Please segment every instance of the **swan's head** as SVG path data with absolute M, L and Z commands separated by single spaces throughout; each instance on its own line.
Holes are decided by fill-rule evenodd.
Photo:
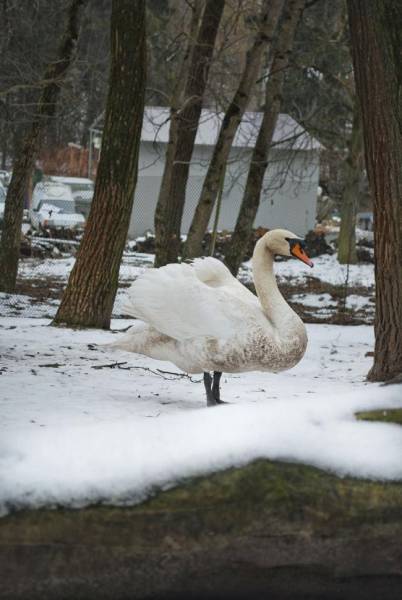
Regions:
M 276 254 L 284 256 L 292 256 L 297 258 L 311 267 L 313 267 L 313 263 L 305 252 L 305 243 L 303 239 L 288 230 L 282 229 L 276 229 L 270 231 L 263 236 L 266 244 L 270 251 Z

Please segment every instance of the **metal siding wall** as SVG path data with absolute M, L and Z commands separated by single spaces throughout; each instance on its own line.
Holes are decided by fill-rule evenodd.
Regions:
M 272 155 L 273 159 L 268 168 L 264 183 L 263 197 L 254 226 L 273 227 L 285 227 L 303 235 L 314 227 L 316 210 L 316 197 L 319 172 L 318 167 L 319 161 L 318 152 L 293 152 L 289 161 L 290 153 L 278 150 Z M 140 152 L 138 179 L 128 237 L 132 239 L 154 229 L 153 220 L 164 166 L 164 149 L 162 143 L 156 148 L 150 143 L 142 142 Z M 219 229 L 233 230 L 246 183 L 248 163 L 251 153 L 250 149 L 234 148 L 231 153 L 230 160 L 226 176 L 219 225 Z M 199 197 L 212 148 L 197 146 L 194 153 L 186 193 L 186 202 L 182 226 L 182 234 L 187 232 Z M 284 185 L 279 188 L 279 172 L 286 172 Z M 214 224 L 212 216 L 210 227 Z
M 319 157 L 318 152 L 294 152 L 289 164 L 289 154 L 281 150 L 278 154 L 278 162 L 269 166 L 264 182 L 264 190 L 262 194 L 262 198 L 255 222 L 256 227 L 260 226 L 272 228 L 281 227 L 292 230 L 300 235 L 304 235 L 315 226 L 317 190 L 319 177 Z M 279 174 L 285 170 L 286 175 L 285 179 Z

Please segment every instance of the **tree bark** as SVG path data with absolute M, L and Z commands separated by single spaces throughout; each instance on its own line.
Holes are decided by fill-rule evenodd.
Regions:
M 179 140 L 180 116 L 180 111 L 184 106 L 186 88 L 189 83 L 189 73 L 194 66 L 191 62 L 194 47 L 197 43 L 199 35 L 205 35 L 206 22 L 204 23 L 203 34 L 201 34 L 200 21 L 203 5 L 202 0 L 193 2 L 192 9 L 192 17 L 190 23 L 187 47 L 175 82 L 170 105 L 170 117 L 169 138 L 166 150 L 164 169 L 157 203 L 154 216 L 155 232 L 155 267 L 168 263 L 168 230 L 175 230 L 173 218 L 169 222 L 169 216 L 167 212 L 167 205 L 171 199 L 171 190 L 174 184 L 173 179 L 174 172 L 177 168 L 175 160 Z M 208 16 L 204 6 L 204 17 Z M 165 228 L 165 219 L 168 219 L 168 223 Z
M 146 62 L 145 17 L 145 0 L 113 0 L 111 22 L 111 68 L 102 147 L 92 204 L 87 224 L 77 257 L 59 308 L 53 323 L 77 326 L 109 328 L 114 300 L 118 285 L 119 268 L 126 240 L 137 178 L 138 158 L 143 116 Z
M 179 99 L 178 106 L 172 105 L 169 139 L 164 172 L 155 214 L 155 266 L 161 266 L 170 262 L 177 262 L 180 248 L 180 230 L 185 201 L 186 187 L 192 154 L 199 120 L 202 108 L 202 102 L 207 82 L 214 47 L 219 25 L 224 8 L 225 0 L 207 0 L 195 43 L 190 54 L 188 65 L 186 83 L 182 93 L 178 93 Z
M 285 73 L 288 66 L 295 35 L 300 18 L 305 5 L 305 0 L 287 0 L 280 24 L 269 76 L 266 81 L 265 96 L 265 102 L 262 121 L 252 156 L 243 198 L 229 250 L 225 257 L 225 263 L 234 275 L 236 275 L 246 251 L 260 202 L 261 192 L 268 161 L 268 155 L 281 105 Z
M 260 27 L 253 44 L 248 53 L 245 67 L 237 90 L 225 114 L 207 173 L 203 185 L 201 193 L 192 221 L 184 248 L 184 257 L 191 258 L 201 255 L 202 250 L 202 240 L 206 232 L 213 209 L 221 180 L 235 135 L 248 104 L 251 90 L 256 81 L 260 67 L 263 54 L 271 43 L 284 5 L 284 0 L 264 0 L 260 21 Z
M 8 149 L 9 144 L 8 143 L 10 134 L 8 130 L 9 129 L 6 123 L 7 122 L 3 122 L 3 126 L 1 128 L 1 168 L 3 170 L 5 170 L 7 165 Z M 7 114 L 8 108 L 8 96 L 6 96 L 3 102 L 3 106 L 0 106 L 0 111 L 2 108 Z
M 338 241 L 338 260 L 340 264 L 354 264 L 357 262 L 356 241 L 356 216 L 358 207 L 359 193 L 359 186 L 362 170 L 362 162 L 363 144 L 361 120 L 357 97 L 355 100 L 351 137 L 348 143 L 348 155 L 344 161 L 343 165 L 345 182 L 342 196 L 341 209 L 341 220 Z
M 25 196 L 28 191 L 29 182 L 36 157 L 40 148 L 43 134 L 50 117 L 54 115 L 62 84 L 75 57 L 79 32 L 79 10 L 86 0 L 71 0 L 68 10 L 67 26 L 59 47 L 56 60 L 49 64 L 44 74 L 43 89 L 38 104 L 36 117 L 14 161 L 12 178 L 9 186 L 6 200 L 2 233 L 0 247 L 0 291 L 14 293 L 17 275 L 23 213 Z
M 400 55 L 402 44 L 402 6 L 399 0 L 348 0 L 348 5 L 352 52 L 357 90 L 362 114 L 366 164 L 373 198 L 376 294 L 375 341 L 374 364 L 368 375 L 369 380 L 376 381 L 390 379 L 402 371 L 402 204 L 402 155 L 401 116 L 402 79 Z
M 402 513 L 402 482 L 383 483 L 337 476 L 303 465 L 258 461 L 238 469 L 233 469 L 185 482 L 173 489 L 159 493 L 141 505 L 117 507 L 101 505 L 82 509 L 27 510 L 0 518 L 0 565 L 1 597 L 8 600 L 74 600 L 171 599 L 211 599 L 342 600 L 399 600 L 402 592 L 401 557 Z

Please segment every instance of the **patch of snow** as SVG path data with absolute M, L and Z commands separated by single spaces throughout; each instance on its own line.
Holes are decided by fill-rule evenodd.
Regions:
M 331 312 L 339 306 L 339 304 L 343 305 L 343 299 L 338 302 L 337 300 L 333 299 L 331 295 L 327 293 L 320 294 L 302 293 L 292 294 L 290 298 L 291 301 L 303 304 L 305 308 L 311 307 L 320 309 L 320 313 L 322 316 L 322 310 L 328 309 Z M 365 296 L 354 294 L 349 294 L 346 299 L 346 307 L 348 310 L 359 311 L 373 312 L 375 308 L 375 305 L 371 296 Z
M 338 263 L 336 254 L 332 255 L 323 255 L 313 258 L 314 267 L 310 269 L 298 260 L 293 259 L 277 261 L 274 266 L 275 272 L 279 280 L 285 280 L 295 284 L 304 282 L 309 279 L 316 279 L 334 285 L 345 285 L 347 277 L 347 265 L 342 265 Z M 374 265 L 364 263 L 364 264 L 349 265 L 348 287 L 361 286 L 369 288 L 374 287 Z M 252 273 L 251 260 L 243 264 L 240 273 L 241 280 L 251 279 Z
M 296 293 L 288 298 L 294 301 L 318 309 L 317 316 L 321 317 L 333 313 L 338 303 L 328 294 L 304 293 L 297 291 L 314 279 L 333 284 L 345 285 L 346 267 L 338 264 L 335 256 L 325 255 L 314 259 L 315 265 L 311 270 L 297 260 L 276 261 L 275 270 L 279 281 L 294 285 Z M 27 258 L 19 262 L 19 279 L 31 281 L 34 286 L 34 280 L 53 279 L 58 280 L 59 285 L 65 285 L 75 261 L 73 256 L 49 259 Z M 122 308 L 128 285 L 149 268 L 153 267 L 154 255 L 135 252 L 128 252 L 124 254 L 119 276 L 120 283 L 113 310 L 113 317 L 125 317 Z M 55 299 L 47 303 L 28 296 L 2 294 L 0 298 L 1 312 L 3 316 L 45 317 L 52 318 L 55 314 L 59 301 Z M 365 310 L 371 314 L 374 308 L 372 301 L 374 277 L 372 265 L 351 265 L 349 276 L 349 288 L 358 285 L 367 288 L 367 296 L 348 295 L 347 308 L 354 311 Z M 240 274 L 241 282 L 246 283 L 252 279 L 251 261 L 243 264 Z
M 347 266 L 338 264 L 336 255 L 323 255 L 313 259 L 314 267 L 311 269 L 294 259 L 277 261 L 274 268 L 278 279 L 298 283 L 306 282 L 310 278 L 317 279 L 335 285 L 344 285 L 346 280 Z M 20 277 L 27 277 L 31 278 L 49 276 L 67 280 L 75 260 L 74 256 L 60 259 L 25 259 L 20 261 L 19 273 Z M 146 269 L 153 267 L 154 255 L 143 253 L 132 252 L 124 254 L 120 272 L 120 280 L 133 280 Z M 348 283 L 349 287 L 360 286 L 370 288 L 374 287 L 374 266 L 370 264 L 358 264 L 349 266 L 349 276 Z M 251 260 L 242 264 L 240 272 L 241 281 L 246 281 L 252 278 Z
M 57 278 L 66 281 L 75 262 L 75 257 L 70 256 L 66 258 L 51 259 L 49 258 L 43 259 L 33 258 L 29 258 L 19 261 L 19 277 L 32 279 L 45 277 Z
M 87 347 L 87 344 L 105 344 L 117 338 L 113 332 L 85 330 L 79 331 L 48 327 L 48 321 L 39 319 L 3 318 L 0 322 L 3 363 L 0 379 L 0 505 L 3 513 L 14 508 L 63 505 L 81 506 L 96 502 L 114 504 L 135 503 L 162 489 L 172 486 L 183 478 L 243 464 L 261 457 L 310 464 L 343 475 L 385 480 L 402 479 L 402 428 L 395 425 L 355 421 L 354 414 L 357 410 L 402 406 L 400 386 L 381 386 L 364 381 L 372 360 L 364 355 L 373 348 L 373 330 L 367 326 L 308 325 L 309 343 L 305 358 L 294 369 L 280 374 L 254 373 L 222 376 L 222 395 L 230 404 L 210 409 L 206 407 L 201 376 L 184 377 L 170 364 L 119 351 L 110 352 L 106 346 Z M 120 368 L 100 367 L 120 362 Z M 113 322 L 113 327 L 122 327 L 122 320 Z
M 334 308 L 338 306 L 337 301 L 333 300 L 332 296 L 328 293 L 318 294 L 306 294 L 302 293 L 300 294 L 293 294 L 291 297 L 291 301 L 301 303 L 307 306 L 323 308 L 323 307 Z
M 368 310 L 373 311 L 375 307 L 374 303 L 370 297 L 352 294 L 347 297 L 346 302 L 346 306 L 348 309 L 359 310 Z
M 46 302 L 40 301 L 30 296 L 19 294 L 14 294 L 0 293 L 0 299 L 1 313 L 3 317 L 8 317 L 18 316 L 22 317 L 27 316 L 34 318 L 51 318 L 55 315 L 59 301 L 48 298 Z
M 150 267 L 152 267 L 154 262 L 155 257 L 154 254 L 147 253 L 133 252 L 127 253 L 124 253 L 123 258 L 123 265 L 125 261 L 133 260 L 143 264 L 147 264 Z
M 131 283 L 133 281 L 140 275 L 148 269 L 153 267 L 154 255 L 137 253 L 130 254 L 124 254 L 119 274 L 119 280 L 122 281 Z
M 36 278 L 47 277 L 57 278 L 66 282 L 76 259 L 72 256 L 54 259 L 50 258 L 43 259 L 35 258 L 27 258 L 19 262 L 19 277 L 32 279 Z M 153 266 L 154 256 L 150 254 L 134 253 L 124 254 L 120 270 L 120 280 L 133 280 L 146 269 Z M 45 237 L 42 241 L 46 242 Z
M 46 302 L 39 300 L 33 296 L 18 294 L 12 294 L 0 293 L 0 301 L 1 313 L 3 317 L 9 317 L 18 316 L 28 318 L 53 318 L 56 314 L 60 301 L 57 299 L 47 299 Z M 123 308 L 127 300 L 126 296 L 127 288 L 118 288 L 113 308 L 113 317 L 118 318 L 126 318 L 127 316 Z

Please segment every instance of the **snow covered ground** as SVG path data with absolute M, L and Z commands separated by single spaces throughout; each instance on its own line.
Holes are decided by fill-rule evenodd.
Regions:
M 372 359 L 365 354 L 373 348 L 373 328 L 366 326 L 308 325 L 309 343 L 306 356 L 296 368 L 280 374 L 251 373 L 223 376 L 222 396 L 230 404 L 206 409 L 201 377 L 185 377 L 173 365 L 120 351 L 111 352 L 101 345 L 116 339 L 116 333 L 49 328 L 49 321 L 41 318 L 2 317 L 0 321 L 0 352 L 2 356 L 0 371 L 0 503 L 2 515 L 14 508 L 64 505 L 76 507 L 98 502 L 114 504 L 134 503 L 187 477 L 242 464 L 260 457 L 306 463 L 344 475 L 388 480 L 402 478 L 402 428 L 396 425 L 355 421 L 356 410 L 402 406 L 401 386 L 369 384 L 364 381 Z M 131 322 L 115 320 L 112 327 L 122 328 Z
M 307 268 L 298 261 L 293 259 L 277 261 L 275 265 L 275 272 L 280 280 L 304 281 L 309 278 L 315 278 L 336 285 L 344 285 L 347 277 L 350 287 L 358 285 L 370 288 L 374 285 L 374 266 L 370 264 L 349 265 L 349 275 L 347 265 L 340 265 L 335 254 L 331 255 L 324 255 L 314 258 L 314 269 Z M 25 259 L 20 262 L 19 271 L 20 277 L 50 276 L 59 278 L 66 281 L 75 261 L 74 257 L 70 256 L 65 258 L 51 259 Z M 135 253 L 125 254 L 120 271 L 120 281 L 129 281 L 136 277 L 147 268 L 152 267 L 154 259 L 153 254 Z M 242 264 L 240 275 L 243 280 L 252 278 L 251 261 Z
M 23 278 L 31 278 L 48 277 L 57 278 L 66 282 L 75 261 L 74 256 L 70 256 L 62 258 L 48 258 L 44 259 L 28 258 L 21 260 L 19 266 L 19 276 Z M 134 279 L 147 268 L 152 267 L 154 259 L 154 255 L 139 253 L 125 254 L 120 272 L 120 280 L 125 281 Z
M 344 285 L 347 279 L 349 287 L 360 286 L 369 288 L 374 286 L 374 265 L 367 263 L 352 265 L 348 266 L 339 264 L 336 254 L 330 255 L 326 254 L 317 257 L 313 259 L 314 267 L 311 269 L 302 267 L 299 261 L 293 259 L 277 261 L 275 265 L 275 271 L 279 280 L 290 280 L 292 283 L 305 281 L 310 278 L 318 279 L 332 285 Z M 251 261 L 244 263 L 240 274 L 242 279 L 246 278 L 251 276 Z
M 345 307 L 358 322 L 372 324 L 374 312 L 374 270 L 371 264 L 350 265 L 349 272 L 345 265 L 339 265 L 335 255 L 324 255 L 314 259 L 314 268 L 310 269 L 294 259 L 275 263 L 275 270 L 280 284 L 286 286 L 286 298 L 294 304 L 299 304 L 295 307 L 308 320 L 324 320 L 335 317 L 343 307 L 345 282 L 348 278 L 348 296 Z M 75 260 L 71 255 L 65 258 L 47 259 L 25 259 L 20 261 L 19 281 L 24 287 L 24 293 L 29 295 L 9 296 L 0 294 L 0 313 L 4 316 L 22 316 L 52 318 L 56 312 L 61 292 L 65 285 Z M 122 307 L 126 286 L 153 264 L 154 255 L 134 252 L 125 254 L 120 271 L 120 287 L 117 295 L 113 313 L 115 317 L 122 316 Z M 251 262 L 243 264 L 239 276 L 243 283 L 252 283 Z M 48 292 L 54 294 L 51 302 L 35 299 L 35 288 L 40 288 L 43 296 Z

